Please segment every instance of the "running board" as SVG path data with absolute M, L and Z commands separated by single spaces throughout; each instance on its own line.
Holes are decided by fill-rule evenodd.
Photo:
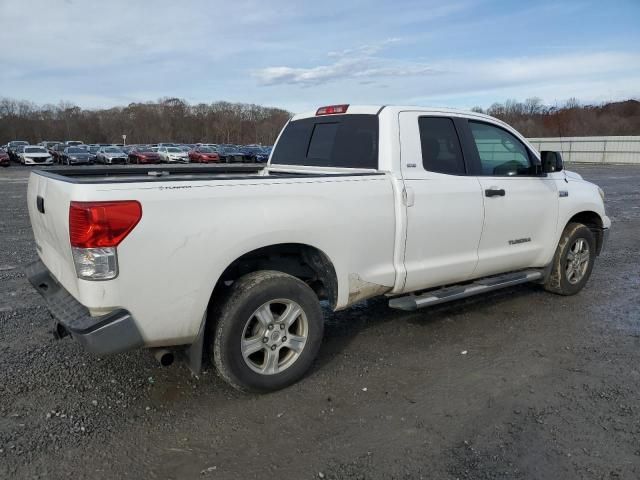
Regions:
M 542 270 L 527 270 L 501 275 L 488 277 L 477 280 L 472 283 L 463 285 L 447 287 L 435 290 L 419 295 L 410 294 L 406 296 L 393 298 L 389 300 L 389 307 L 400 310 L 411 311 L 450 301 L 456 300 L 499 289 L 540 279 L 543 275 Z

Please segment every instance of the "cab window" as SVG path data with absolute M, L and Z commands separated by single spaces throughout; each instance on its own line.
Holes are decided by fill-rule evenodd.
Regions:
M 443 117 L 419 117 L 419 128 L 421 144 L 423 166 L 425 170 L 432 172 L 454 175 L 465 175 L 465 164 L 459 139 L 452 119 Z
M 477 150 L 480 161 L 480 176 L 507 176 L 530 175 L 535 174 L 526 146 L 512 134 L 502 128 L 481 122 L 469 121 L 469 125 Z

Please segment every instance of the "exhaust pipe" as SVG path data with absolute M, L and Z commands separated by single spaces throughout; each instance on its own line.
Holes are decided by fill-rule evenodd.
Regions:
M 167 349 L 159 348 L 160 349 L 155 349 L 153 353 L 156 359 L 160 365 L 166 367 L 171 365 L 174 361 L 174 356 L 173 352 Z
M 70 334 L 64 326 L 60 323 L 56 321 L 53 325 L 52 329 L 52 333 L 54 337 L 56 340 L 60 340 Z

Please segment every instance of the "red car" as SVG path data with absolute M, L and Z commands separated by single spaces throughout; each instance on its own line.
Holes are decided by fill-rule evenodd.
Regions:
M 216 163 L 220 162 L 220 156 L 213 148 L 205 146 L 201 146 L 195 148 L 188 153 L 189 158 L 191 163 Z
M 4 167 L 8 167 L 10 164 L 10 162 L 8 154 L 5 150 L 1 149 L 0 150 L 0 166 Z
M 159 154 L 150 147 L 137 147 L 129 152 L 128 156 L 130 164 L 134 164 L 162 163 Z

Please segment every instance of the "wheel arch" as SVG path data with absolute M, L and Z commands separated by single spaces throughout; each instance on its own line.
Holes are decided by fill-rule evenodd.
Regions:
M 603 226 L 603 219 L 598 213 L 591 210 L 585 210 L 574 214 L 566 223 L 565 227 L 570 223 L 580 223 L 588 227 L 594 234 L 596 241 L 596 254 L 600 253 L 602 249 L 604 237 Z
M 217 280 L 211 294 L 211 301 L 215 301 L 218 293 L 223 291 L 227 285 L 244 275 L 260 270 L 274 270 L 289 274 L 307 283 L 314 291 L 320 300 L 327 300 L 333 308 L 337 305 L 338 285 L 337 275 L 333 263 L 325 252 L 314 246 L 302 243 L 278 243 L 253 249 L 244 253 L 231 262 L 223 271 Z

